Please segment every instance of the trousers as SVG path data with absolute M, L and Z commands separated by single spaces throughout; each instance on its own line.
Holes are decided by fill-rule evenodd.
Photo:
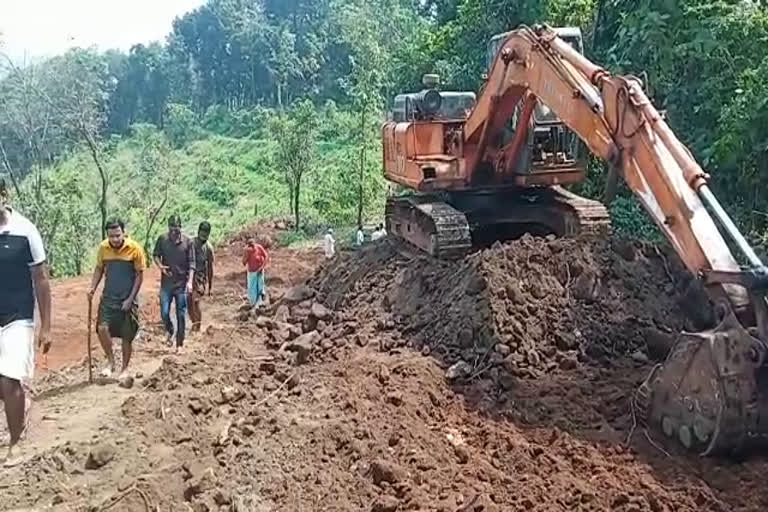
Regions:
M 187 303 L 187 295 L 185 290 L 170 290 L 161 288 L 160 293 L 160 301 L 161 317 L 164 324 L 165 328 L 169 335 L 176 334 L 176 346 L 182 348 L 185 338 Z M 175 330 L 170 315 L 170 309 L 172 301 L 175 301 L 176 317 L 176 326 Z

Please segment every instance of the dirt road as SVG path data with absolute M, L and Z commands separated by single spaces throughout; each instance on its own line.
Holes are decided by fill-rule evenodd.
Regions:
M 384 242 L 326 265 L 319 251 L 275 250 L 268 283 L 274 299 L 291 291 L 264 316 L 240 312 L 243 276 L 237 261 L 243 236 L 217 251 L 220 277 L 207 309 L 209 326 L 184 357 L 171 356 L 159 345 L 163 334 L 149 328 L 140 346 L 136 369 L 141 375 L 131 390 L 111 384 L 82 387 L 86 368 L 78 366 L 41 376 L 24 465 L 7 470 L 0 484 L 0 496 L 19 510 L 52 510 L 425 511 L 756 511 L 768 509 L 762 483 L 768 464 L 757 456 L 741 464 L 672 454 L 634 426 L 628 399 L 650 364 L 642 342 L 649 331 L 661 336 L 694 320 L 706 323 L 706 311 L 685 311 L 697 290 L 666 254 L 653 248 L 617 244 L 575 245 L 569 241 L 524 240 L 477 254 L 458 264 L 439 263 Z M 79 284 L 57 283 L 57 296 L 76 318 Z M 79 336 L 71 336 L 72 352 L 83 352 Z M 450 373 L 462 362 L 468 373 Z M 290 288 L 308 277 L 309 287 Z

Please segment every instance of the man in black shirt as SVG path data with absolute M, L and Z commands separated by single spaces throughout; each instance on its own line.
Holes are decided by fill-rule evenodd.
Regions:
M 0 397 L 3 401 L 10 437 L 8 453 L 4 462 L 6 466 L 18 463 L 15 450 L 24 429 L 25 407 L 25 396 L 21 381 L 32 378 L 34 369 L 34 312 L 36 301 L 40 312 L 40 330 L 38 336 L 38 346 L 42 346 L 45 355 L 51 346 L 51 296 L 45 252 L 40 234 L 32 223 L 8 205 L 4 183 L 0 180 Z
M 210 295 L 213 281 L 213 277 L 214 255 L 211 246 L 208 242 L 211 230 L 211 224 L 204 221 L 199 225 L 197 237 L 193 238 L 193 243 L 195 251 L 195 274 L 192 293 L 189 300 L 189 316 L 192 321 L 191 332 L 199 332 L 201 328 L 202 318 L 201 301 L 206 292 Z
M 193 289 L 193 280 L 196 266 L 194 246 L 191 240 L 181 232 L 181 221 L 178 215 L 172 215 L 168 221 L 168 233 L 160 236 L 157 241 L 153 253 L 154 261 L 162 271 L 160 297 L 161 316 L 168 335 L 167 342 L 169 346 L 173 344 L 174 326 L 170 318 L 171 301 L 175 301 L 176 309 L 176 351 L 181 352 L 185 338 L 185 327 L 187 304 L 187 300 Z

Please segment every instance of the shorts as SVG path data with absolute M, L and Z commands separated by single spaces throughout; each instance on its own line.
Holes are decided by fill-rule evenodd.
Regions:
M 120 338 L 126 341 L 133 341 L 139 329 L 138 312 L 138 304 L 134 302 L 129 311 L 122 311 L 121 304 L 110 300 L 102 299 L 99 307 L 97 325 L 107 325 L 108 327 L 110 336 L 114 338 Z
M 17 320 L 0 328 L 0 375 L 15 380 L 32 379 L 34 372 L 34 345 L 35 329 L 33 320 Z

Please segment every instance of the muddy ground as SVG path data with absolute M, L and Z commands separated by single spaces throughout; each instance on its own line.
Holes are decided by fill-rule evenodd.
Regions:
M 386 240 L 326 263 L 318 250 L 275 249 L 269 274 L 271 307 L 255 312 L 241 310 L 244 277 L 238 259 L 246 232 L 218 251 L 220 280 L 208 304 L 205 334 L 180 358 L 166 352 L 151 308 L 135 369 L 140 374 L 131 390 L 109 383 L 84 386 L 85 366 L 77 363 L 40 376 L 24 464 L 4 471 L 0 486 L 3 509 L 34 510 L 443 511 L 767 511 L 763 480 L 768 464 L 761 456 L 738 462 L 684 456 L 650 441 L 656 437 L 634 427 L 629 400 L 659 350 L 678 330 L 705 326 L 713 320 L 700 291 L 670 254 L 662 249 L 619 241 L 522 239 L 472 255 L 463 262 L 437 262 Z M 76 302 L 64 306 L 79 312 Z

